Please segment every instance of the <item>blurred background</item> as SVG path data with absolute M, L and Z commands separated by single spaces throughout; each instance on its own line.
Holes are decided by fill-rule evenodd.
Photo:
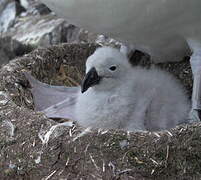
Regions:
M 0 65 L 8 63 L 8 61 L 18 56 L 24 55 L 29 52 L 38 47 L 47 47 L 51 45 L 55 45 L 61 43 L 81 43 L 94 42 L 105 45 L 110 44 L 118 44 L 118 42 L 113 39 L 106 37 L 102 35 L 97 35 L 88 31 L 68 23 L 68 21 L 58 17 L 47 7 L 38 0 L 0 0 Z

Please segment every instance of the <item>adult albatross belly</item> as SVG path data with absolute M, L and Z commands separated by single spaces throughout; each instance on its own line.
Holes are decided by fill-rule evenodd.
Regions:
M 104 34 L 121 41 L 133 44 L 135 48 L 146 52 L 150 54 L 153 60 L 158 61 L 177 61 L 182 59 L 186 55 L 191 54 L 186 39 L 194 39 L 201 41 L 201 0 L 156 0 L 152 1 L 148 0 L 77 0 L 42 0 L 47 6 L 55 12 L 58 16 L 63 17 L 70 21 L 71 23 L 82 27 L 93 32 Z
M 67 19 L 73 24 L 77 25 L 93 32 L 104 34 L 121 41 L 133 44 L 135 49 L 141 50 L 151 55 L 152 60 L 156 62 L 173 61 L 180 61 L 184 56 L 192 54 L 190 60 L 194 78 L 194 82 L 192 100 L 192 119 L 200 119 L 198 115 L 201 110 L 201 10 L 201 0 L 152 0 L 154 1 L 146 0 L 56 0 L 40 0 L 43 2 L 59 16 Z

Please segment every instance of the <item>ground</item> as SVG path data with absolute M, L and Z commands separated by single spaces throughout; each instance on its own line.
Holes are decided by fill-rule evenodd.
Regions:
M 44 115 L 33 110 L 33 103 L 30 92 L 27 87 L 27 82 L 22 74 L 22 70 L 29 70 L 38 79 L 44 82 L 61 84 L 64 79 L 58 80 L 57 75 L 63 76 L 63 66 L 76 67 L 77 71 L 82 75 L 86 58 L 95 50 L 97 46 L 93 44 L 66 44 L 55 46 L 45 49 L 39 49 L 23 57 L 14 60 L 0 69 L 0 166 L 0 179 L 73 179 L 163 179 L 201 179 L 201 170 L 200 166 L 201 160 L 201 123 L 196 124 L 182 125 L 170 130 L 161 132 L 145 132 L 131 133 L 118 130 L 96 130 L 84 129 L 75 124 L 73 127 L 57 127 L 55 131 L 48 138 L 47 134 L 53 125 L 58 125 L 58 122 L 47 118 Z M 192 80 L 189 62 L 187 59 L 179 63 L 169 63 L 158 65 L 172 72 L 183 82 L 189 94 L 191 93 L 192 85 Z M 72 75 L 72 79 L 79 78 Z M 146 66 L 150 66 L 149 62 Z

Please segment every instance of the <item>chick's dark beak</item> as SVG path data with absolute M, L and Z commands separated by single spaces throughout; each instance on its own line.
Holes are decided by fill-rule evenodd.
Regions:
M 85 76 L 82 82 L 81 87 L 81 92 L 83 93 L 88 90 L 88 88 L 93 86 L 99 83 L 101 79 L 100 75 L 99 77 L 98 74 L 95 68 L 93 68 L 95 67 L 91 68 Z

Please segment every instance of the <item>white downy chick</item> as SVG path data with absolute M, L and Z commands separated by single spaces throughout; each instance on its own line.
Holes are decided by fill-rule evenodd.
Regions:
M 78 123 L 82 126 L 87 127 L 113 129 L 122 129 L 131 131 L 148 130 L 152 130 L 150 131 L 168 129 L 174 127 L 178 124 L 186 122 L 190 108 L 188 99 L 183 88 L 179 82 L 170 74 L 161 70 L 153 68 L 149 70 L 138 67 L 132 67 L 127 57 L 116 49 L 106 47 L 96 49 L 95 53 L 88 58 L 86 64 L 86 75 L 82 84 L 82 92 L 79 93 L 76 105 L 75 113 Z

